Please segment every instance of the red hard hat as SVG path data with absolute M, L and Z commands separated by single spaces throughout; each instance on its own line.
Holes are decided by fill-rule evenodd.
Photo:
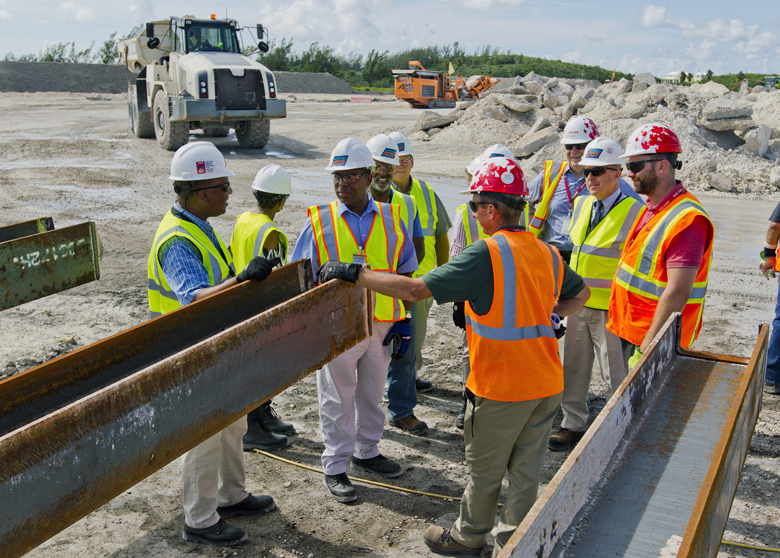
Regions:
M 522 170 L 514 161 L 501 157 L 494 157 L 487 160 L 480 168 L 472 180 L 468 190 L 461 192 L 463 194 L 477 194 L 489 192 L 527 197 L 529 192 Z
M 626 145 L 626 152 L 619 158 L 626 159 L 632 156 L 639 155 L 659 153 L 682 153 L 681 145 L 678 137 L 669 127 L 664 124 L 656 123 L 649 123 L 641 126 L 634 131 L 629 138 Z

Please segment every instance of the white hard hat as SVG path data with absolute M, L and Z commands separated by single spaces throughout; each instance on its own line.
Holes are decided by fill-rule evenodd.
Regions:
M 502 144 L 495 144 L 487 148 L 483 154 L 484 159 L 487 159 L 495 157 L 501 157 L 509 159 L 514 160 L 515 156 L 511 149 Z
M 596 124 L 589 118 L 585 116 L 573 116 L 567 123 L 564 129 L 563 136 L 560 142 L 562 144 L 578 144 L 587 143 L 600 136 Z
M 395 166 L 399 165 L 398 156 L 398 148 L 397 143 L 389 136 L 382 133 L 371 138 L 366 144 L 373 157 L 374 160 L 389 164 Z
M 388 135 L 397 143 L 399 156 L 409 155 L 413 155 L 413 149 L 410 142 L 408 138 L 399 132 L 393 131 Z
M 171 162 L 171 180 L 190 181 L 210 180 L 215 178 L 235 176 L 235 174 L 226 168 L 225 159 L 219 150 L 210 142 L 193 142 L 180 147 L 175 153 Z
M 617 165 L 622 165 L 620 158 L 622 151 L 620 145 L 613 139 L 606 137 L 599 137 L 588 143 L 585 149 L 585 154 L 579 162 L 579 166 L 593 167 L 597 167 Z
M 253 190 L 266 193 L 289 196 L 292 192 L 290 175 L 279 165 L 273 164 L 261 168 L 257 174 L 251 186 Z
M 465 167 L 466 170 L 472 177 L 476 175 L 477 171 L 481 168 L 485 160 L 483 153 L 473 159 L 469 165 Z
M 366 145 L 354 138 L 345 138 L 338 143 L 331 154 L 329 166 L 324 169 L 327 171 L 335 171 L 365 168 L 369 169 L 375 165 L 373 157 Z
M 649 123 L 641 126 L 634 131 L 627 141 L 626 148 L 626 153 L 622 156 L 623 160 L 636 155 L 663 153 L 682 153 L 682 148 L 678 136 L 667 125 L 658 123 Z

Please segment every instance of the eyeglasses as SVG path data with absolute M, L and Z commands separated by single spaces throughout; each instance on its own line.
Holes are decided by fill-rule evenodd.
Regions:
M 469 200 L 468 205 L 471 211 L 475 213 L 477 210 L 478 206 L 483 206 L 492 205 L 491 203 L 470 201 Z
M 372 168 L 376 172 L 383 172 L 387 173 L 395 171 L 395 167 L 392 165 L 384 163 L 378 163 Z
M 410 155 L 405 155 L 403 156 L 399 156 L 399 164 L 402 165 L 406 165 L 410 164 L 412 160 L 412 156 Z
M 626 167 L 629 172 L 638 173 L 644 168 L 646 163 L 651 162 L 649 163 L 656 162 L 663 159 L 650 159 L 648 160 L 644 160 L 633 162 L 626 163 Z
M 569 151 L 576 148 L 576 149 L 580 151 L 584 151 L 587 146 L 589 142 L 585 142 L 587 143 L 572 144 L 568 144 L 564 145 L 565 151 Z
M 223 192 L 227 193 L 231 190 L 231 185 L 229 181 L 222 184 L 207 187 L 199 188 L 192 190 L 192 192 L 197 192 L 197 191 L 213 189 L 217 188 L 221 188 Z
M 333 173 L 333 177 L 334 185 L 338 185 L 340 181 L 349 185 L 353 185 L 359 182 L 362 177 L 371 175 L 368 173 L 363 173 L 344 175 L 340 175 Z
M 597 177 L 602 175 L 608 170 L 617 171 L 618 169 L 611 168 L 607 167 L 598 167 L 594 168 L 583 168 L 583 174 L 586 178 L 590 175 Z

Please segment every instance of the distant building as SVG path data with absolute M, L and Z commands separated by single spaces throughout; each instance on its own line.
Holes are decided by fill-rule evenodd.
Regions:
M 700 82 L 705 80 L 707 76 L 706 77 L 706 73 L 702 72 L 697 72 L 693 74 L 694 76 L 694 81 L 696 82 Z
M 680 71 L 666 73 L 668 74 L 661 80 L 665 83 L 679 83 L 684 80 L 682 80 L 682 76 L 684 72 Z M 693 75 L 693 81 L 698 82 L 703 81 L 706 77 L 706 73 L 698 72 Z

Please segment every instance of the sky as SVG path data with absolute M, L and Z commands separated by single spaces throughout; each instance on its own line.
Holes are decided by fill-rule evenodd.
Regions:
M 165 2 L 130 0 L 116 4 L 102 0 L 0 0 L 0 60 L 11 51 L 17 56 L 42 51 L 47 45 L 74 41 L 76 50 L 83 50 L 95 41 L 95 50 L 115 31 L 123 37 L 137 24 L 178 15 L 202 17 L 229 15 L 248 28 L 260 23 L 268 27 L 271 40 L 293 39 L 293 51 L 302 52 L 314 41 L 344 54 L 366 54 L 370 49 L 396 51 L 419 46 L 450 45 L 456 42 L 469 53 L 487 46 L 516 54 L 594 65 L 633 74 L 650 72 L 659 77 L 671 71 L 730 73 L 780 73 L 780 2 L 764 0 L 734 2 L 722 0 L 643 3 L 609 0 L 582 2 L 527 0 L 394 0 L 293 0 L 261 2 L 254 0 L 173 0 Z M 244 31 L 244 43 L 249 42 L 249 31 Z

